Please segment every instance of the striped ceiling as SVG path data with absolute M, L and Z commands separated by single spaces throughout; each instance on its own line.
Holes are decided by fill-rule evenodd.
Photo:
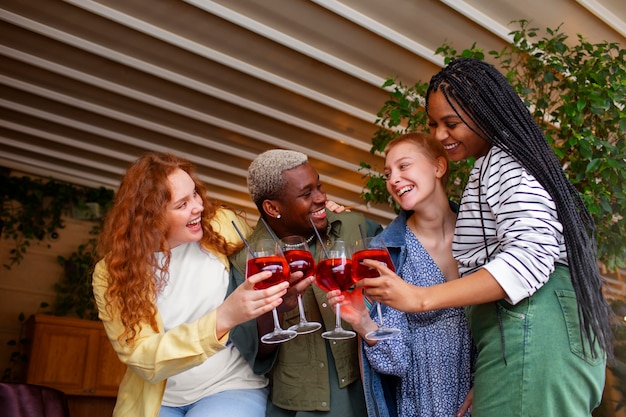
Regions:
M 363 187 L 362 173 L 357 169 L 362 161 L 381 168 L 382 158 L 369 153 L 376 112 L 389 95 L 380 87 L 386 77 L 396 76 L 406 84 L 428 80 L 443 64 L 433 51 L 445 41 L 461 50 L 475 43 L 485 50 L 501 50 L 508 42 L 513 20 L 526 19 L 539 28 L 560 26 L 575 41 L 577 33 L 594 43 L 607 40 L 626 44 L 626 0 L 271 0 L 99 0 L 0 0 L 0 166 L 28 174 L 49 176 L 81 185 L 116 187 L 127 165 L 146 150 L 174 151 L 196 163 L 213 196 L 256 217 L 256 210 L 248 196 L 245 177 L 249 162 L 261 151 L 278 147 L 299 150 L 309 155 L 330 197 L 386 224 L 394 215 L 388 207 L 366 207 L 359 197 Z

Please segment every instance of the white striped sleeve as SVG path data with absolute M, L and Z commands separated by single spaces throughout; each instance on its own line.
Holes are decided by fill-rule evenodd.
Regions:
M 483 168 L 474 170 L 464 194 L 456 229 L 453 251 L 461 266 L 461 273 L 466 274 L 482 266 L 492 274 L 507 294 L 507 301 L 514 304 L 531 295 L 547 281 L 557 261 L 567 263 L 561 224 L 558 219 L 554 202 L 539 182 L 506 153 L 494 146 L 483 161 L 476 161 Z

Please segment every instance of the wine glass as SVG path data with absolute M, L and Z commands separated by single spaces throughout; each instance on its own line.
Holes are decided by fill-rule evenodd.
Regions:
M 354 284 L 351 271 L 352 267 L 351 250 L 349 245 L 343 241 L 335 241 L 330 248 L 326 248 L 322 254 L 318 263 L 316 271 L 316 285 L 326 292 L 334 290 L 340 290 L 344 292 L 351 288 Z M 341 324 L 340 305 L 335 303 L 336 324 L 334 330 L 322 333 L 323 338 L 336 340 L 347 339 L 357 336 L 354 331 L 347 330 L 342 328 Z
M 292 286 L 296 284 L 307 277 L 315 274 L 315 265 L 313 257 L 310 251 L 305 238 L 301 236 L 292 235 L 284 237 L 280 240 L 280 244 L 285 257 L 287 260 L 291 273 L 299 271 L 303 271 L 303 276 L 297 281 L 291 283 Z M 321 323 L 315 322 L 309 322 L 306 318 L 302 300 L 302 295 L 298 291 L 297 298 L 300 319 L 299 323 L 289 327 L 289 330 L 293 330 L 300 334 L 304 334 L 314 332 L 321 328 Z
M 373 278 L 379 276 L 379 272 L 374 268 L 362 264 L 362 260 L 367 259 L 375 260 L 384 264 L 386 267 L 395 272 L 395 268 L 392 262 L 388 251 L 382 239 L 378 237 L 378 243 L 372 243 L 373 238 L 369 237 L 358 240 L 355 244 L 352 258 L 353 262 L 352 273 L 354 282 L 364 278 Z M 394 338 L 399 336 L 402 330 L 385 326 L 384 323 L 380 303 L 376 302 L 379 325 L 378 329 L 367 333 L 364 338 L 371 340 L 381 340 Z
M 272 276 L 255 284 L 254 289 L 256 290 L 265 289 L 271 286 L 276 285 L 284 281 L 289 281 L 289 266 L 277 242 L 271 239 L 260 239 L 250 244 L 251 249 L 248 253 L 246 269 L 246 278 L 262 271 L 272 271 Z M 281 329 L 276 308 L 272 310 L 274 325 L 274 330 L 262 336 L 260 340 L 264 343 L 271 344 L 285 342 L 297 336 L 297 331 Z

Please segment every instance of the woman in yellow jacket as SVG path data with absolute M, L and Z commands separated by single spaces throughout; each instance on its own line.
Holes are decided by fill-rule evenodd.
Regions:
M 206 197 L 206 188 L 194 175 L 193 166 L 187 161 L 170 154 L 148 153 L 135 161 L 124 176 L 100 236 L 99 250 L 102 257 L 93 274 L 93 288 L 100 316 L 108 336 L 121 361 L 129 367 L 120 385 L 114 413 L 115 417 L 226 416 L 264 417 L 268 382 L 264 376 L 255 375 L 234 344 L 228 340 L 231 327 L 261 316 L 280 304 L 289 284 L 283 283 L 264 290 L 254 291 L 253 284 L 269 277 L 268 271 L 255 275 L 229 294 L 229 265 L 227 257 L 242 247 L 242 242 L 233 225 L 233 221 L 243 234 L 251 232 L 243 218 Z

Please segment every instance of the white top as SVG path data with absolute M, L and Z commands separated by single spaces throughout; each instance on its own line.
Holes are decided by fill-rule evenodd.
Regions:
M 157 306 L 162 317 L 166 333 L 170 329 L 183 323 L 190 323 L 216 308 L 223 302 L 228 288 L 228 271 L 215 255 L 202 249 L 198 243 L 190 243 L 173 248 L 169 269 L 169 278 L 167 284 L 157 299 Z M 227 348 L 210 357 L 200 365 L 168 378 L 162 405 L 179 406 L 190 404 L 213 393 L 235 389 L 252 389 L 265 387 L 269 381 L 263 376 L 255 375 L 251 368 L 238 351 L 232 344 L 227 343 Z M 156 254 L 160 263 L 163 258 L 163 253 Z
M 515 304 L 537 291 L 548 279 L 555 267 L 555 263 L 567 265 L 567 256 L 561 224 L 558 219 L 555 205 L 549 194 L 532 175 L 510 156 L 496 146 L 492 146 L 487 155 L 477 160 L 472 170 L 462 198 L 453 241 L 453 255 L 458 260 L 461 277 L 483 267 L 491 273 L 506 292 L 508 302 Z

